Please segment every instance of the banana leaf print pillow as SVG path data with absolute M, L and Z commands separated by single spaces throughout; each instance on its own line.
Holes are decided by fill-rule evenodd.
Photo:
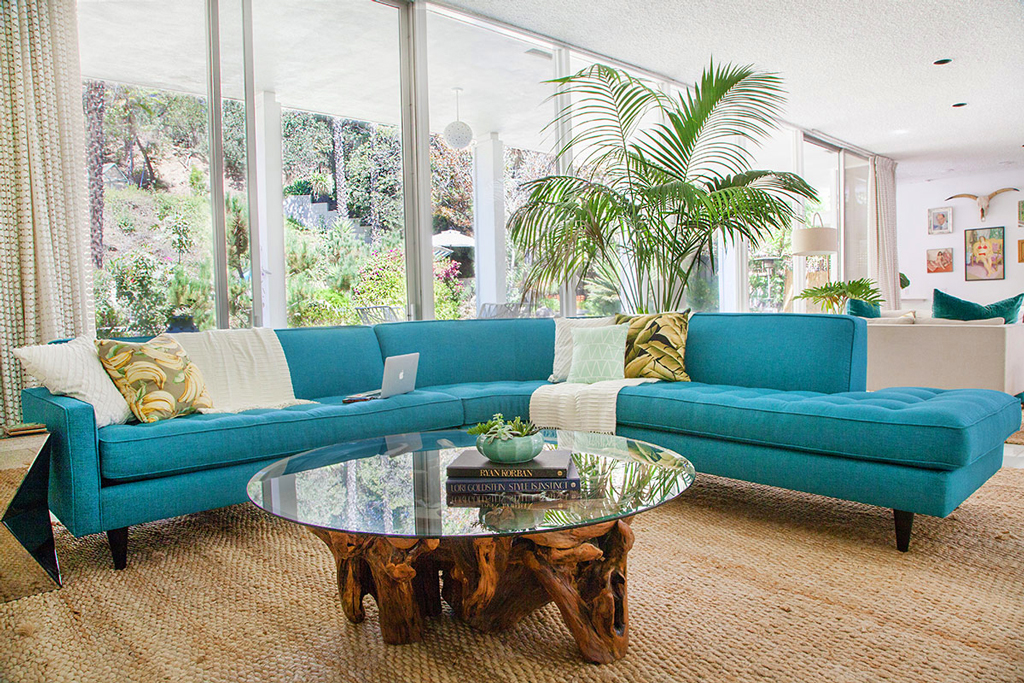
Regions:
M 625 363 L 625 378 L 653 378 L 669 381 L 691 381 L 685 370 L 684 358 L 689 314 L 689 310 L 682 312 L 673 312 L 634 316 L 618 315 L 615 324 L 628 324 Z
M 145 343 L 135 343 L 112 340 L 97 340 L 96 345 L 100 360 L 110 377 L 127 402 L 133 414 L 144 424 L 194 413 L 200 408 L 213 408 L 202 374 L 180 345 L 168 335 L 160 335 Z

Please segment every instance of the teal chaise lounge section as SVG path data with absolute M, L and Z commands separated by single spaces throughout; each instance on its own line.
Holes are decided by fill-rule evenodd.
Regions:
M 528 415 L 531 393 L 548 379 L 553 363 L 554 322 L 549 319 L 430 321 L 276 331 L 288 361 L 296 396 L 316 403 L 236 414 L 195 415 L 151 424 L 112 425 L 97 430 L 89 404 L 30 388 L 23 393 L 24 419 L 45 423 L 52 434 L 50 507 L 74 536 L 108 532 L 116 568 L 125 566 L 128 526 L 243 502 L 246 482 L 259 469 L 288 455 L 342 441 L 474 424 L 496 413 Z M 885 507 L 894 510 L 897 548 L 907 550 L 914 513 L 946 517 L 1001 467 L 1003 440 L 1021 425 L 1020 400 L 996 391 L 901 388 L 866 392 L 866 330 L 864 321 L 850 316 L 700 313 L 691 318 L 685 360 L 692 382 L 647 384 L 622 390 L 618 400 L 618 433 L 675 449 L 693 462 L 697 471 Z M 381 401 L 342 404 L 344 396 L 380 387 L 384 357 L 413 352 L 421 353 L 417 391 Z

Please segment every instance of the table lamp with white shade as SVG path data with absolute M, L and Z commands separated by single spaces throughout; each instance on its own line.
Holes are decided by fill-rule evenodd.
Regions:
M 838 247 L 838 236 L 836 228 L 825 227 L 819 213 L 815 213 L 810 227 L 794 229 L 791 234 L 793 255 L 805 256 L 818 255 L 826 255 L 837 253 Z M 814 218 L 818 220 L 820 226 L 813 226 Z

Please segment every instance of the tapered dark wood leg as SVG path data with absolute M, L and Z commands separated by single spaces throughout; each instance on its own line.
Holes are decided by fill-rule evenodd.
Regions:
M 120 570 L 125 568 L 127 563 L 128 534 L 128 527 L 109 530 L 106 532 L 115 570 Z
M 913 523 L 914 513 L 893 509 L 894 517 L 897 549 L 902 552 L 908 552 Z

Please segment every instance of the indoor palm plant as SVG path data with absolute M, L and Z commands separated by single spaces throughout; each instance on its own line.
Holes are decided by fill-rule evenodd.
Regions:
M 784 98 L 780 77 L 748 68 L 710 64 L 692 91 L 673 98 L 620 70 L 597 64 L 571 76 L 553 81 L 569 101 L 548 127 L 556 129 L 571 121 L 573 136 L 556 152 L 575 172 L 544 177 L 528 183 L 529 199 L 510 217 L 509 230 L 514 244 L 529 255 L 531 264 L 525 278 L 526 289 L 543 290 L 590 275 L 612 285 L 627 311 L 675 310 L 681 307 L 688 278 L 703 261 L 714 267 L 712 246 L 719 233 L 730 241 L 743 238 L 755 243 L 774 230 L 788 227 L 797 217 L 794 200 L 815 197 L 813 189 L 796 174 L 752 169 L 750 150 L 775 127 Z

